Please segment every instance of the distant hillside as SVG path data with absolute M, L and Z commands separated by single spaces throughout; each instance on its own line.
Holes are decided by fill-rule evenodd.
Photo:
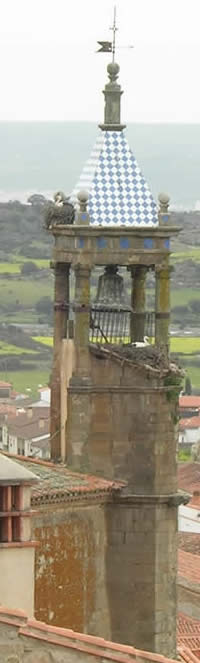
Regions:
M 53 240 L 44 227 L 44 212 L 47 201 L 44 197 L 35 195 L 31 197 L 33 204 L 23 204 L 17 201 L 12 201 L 5 203 L 0 203 L 0 238 L 1 242 L 0 255 L 0 261 L 5 262 L 12 261 L 12 256 L 24 256 L 28 258 L 50 258 L 53 242 Z M 200 235 L 199 231 L 200 217 L 200 212 L 172 212 L 171 217 L 171 223 L 180 225 L 183 229 L 178 239 L 172 240 L 172 249 L 177 250 L 182 250 L 189 246 L 200 246 Z

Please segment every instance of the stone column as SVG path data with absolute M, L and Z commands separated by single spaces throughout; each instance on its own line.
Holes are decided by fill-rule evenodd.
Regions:
M 155 325 L 155 342 L 157 346 L 162 346 L 168 349 L 169 343 L 169 334 L 170 312 L 170 271 L 169 262 L 167 258 L 165 265 L 156 267 L 156 284 Z
M 89 338 L 90 318 L 90 265 L 75 265 L 75 301 L 74 305 L 75 311 L 74 341 L 75 359 L 75 369 L 69 382 L 68 395 L 68 416 L 66 430 L 66 437 L 67 461 L 69 466 L 78 471 L 90 471 L 89 445 L 91 424 L 91 394 L 92 388 L 90 370 Z
M 131 342 L 138 341 L 143 341 L 144 337 L 145 327 L 145 285 L 147 268 L 143 266 L 138 266 L 131 269 L 132 284 L 131 293 L 131 306 L 133 310 L 133 314 L 131 316 Z
M 53 362 L 51 382 L 51 455 L 52 459 L 57 460 L 61 458 L 61 421 L 60 417 L 61 399 L 60 389 L 61 369 L 61 349 L 62 339 L 66 337 L 68 313 L 69 295 L 69 265 L 64 263 L 56 263 L 55 268 L 55 278 L 54 311 L 54 339 Z
M 91 269 L 88 265 L 84 266 L 79 264 L 75 266 L 75 300 L 74 305 L 75 311 L 74 334 L 74 338 L 76 358 L 76 366 L 75 373 L 78 378 L 87 378 L 90 372 L 89 367 L 89 351 L 88 346 L 89 340 L 90 318 L 90 277 Z

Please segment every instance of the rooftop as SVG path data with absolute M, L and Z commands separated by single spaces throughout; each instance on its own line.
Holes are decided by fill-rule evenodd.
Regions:
M 98 136 L 90 157 L 85 166 L 77 184 L 72 193 L 72 200 L 76 201 L 77 197 L 77 193 L 81 190 L 85 189 L 89 192 L 88 209 L 90 217 L 90 223 L 94 225 L 109 226 L 116 225 L 150 227 L 158 225 L 157 209 L 153 197 L 128 144 L 124 131 L 114 131 L 110 130 L 101 132 Z
M 0 454 L 0 485 L 5 485 L 23 483 L 32 483 L 37 481 L 37 478 L 33 472 L 32 469 L 15 462 L 10 458 L 1 453 Z
M 183 550 L 178 550 L 178 575 L 193 583 L 200 584 L 200 557 L 198 554 L 194 554 L 187 552 Z
M 195 429 L 200 428 L 200 416 L 195 416 L 188 418 L 184 418 L 180 419 L 179 424 L 179 428 L 180 430 L 191 429 Z
M 44 407 L 44 408 L 38 407 L 40 408 L 35 408 L 20 414 L 19 411 L 16 416 L 10 415 L 5 422 L 8 427 L 9 433 L 15 435 L 24 439 L 31 439 L 49 434 L 50 423 L 49 414 L 49 408 Z
M 200 658 L 200 621 L 189 617 L 182 613 L 179 613 L 178 618 L 177 624 L 178 646 L 181 654 L 181 647 L 187 648 L 198 658 Z M 188 660 L 191 660 L 191 656 Z
M 184 462 L 178 464 L 178 485 L 179 489 L 187 492 L 193 495 L 193 493 L 200 494 L 200 462 Z
M 183 550 L 186 552 L 191 553 L 194 555 L 200 555 L 200 534 L 191 532 L 179 532 L 178 537 L 178 545 L 179 549 Z
M 182 396 L 180 396 L 179 400 L 179 404 L 180 408 L 200 408 L 200 396 L 186 395 Z
M 70 652 L 75 652 L 80 660 L 87 658 L 87 662 L 96 660 L 102 663 L 107 660 L 120 663 L 135 661 L 135 663 L 173 663 L 173 660 L 159 654 L 136 649 L 132 646 L 107 641 L 100 637 L 74 632 L 73 630 L 51 626 L 33 619 L 28 619 L 25 613 L 20 610 L 11 610 L 10 609 L 0 606 L 0 623 L 3 633 L 1 637 L 4 638 L 5 623 L 8 635 L 12 633 L 12 642 L 15 646 L 19 642 L 18 637 L 22 635 L 22 646 L 25 644 L 28 650 L 36 653 L 37 649 L 37 641 L 43 652 L 47 643 L 50 656 L 54 653 L 54 646 L 59 646 L 59 650 L 65 659 L 69 660 Z M 199 622 L 188 618 L 181 614 L 178 621 L 178 646 L 177 659 L 189 663 L 199 663 L 200 633 Z
M 37 485 L 32 488 L 32 504 L 53 503 L 63 502 L 91 497 L 97 497 L 101 498 L 110 496 L 113 491 L 118 491 L 124 486 L 124 482 L 114 482 L 90 475 L 83 474 L 72 472 L 63 465 L 55 465 L 54 463 L 43 461 L 39 459 L 32 459 L 20 456 L 11 456 L 20 467 L 35 473 L 39 480 Z
M 0 389 L 3 388 L 8 388 L 12 387 L 12 384 L 8 382 L 0 381 Z

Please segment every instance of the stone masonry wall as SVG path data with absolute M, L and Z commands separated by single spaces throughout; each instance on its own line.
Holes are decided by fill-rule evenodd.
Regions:
M 168 374 L 167 386 L 161 369 L 157 371 L 108 352 L 107 357 L 101 353 L 97 356 L 91 355 L 91 387 L 82 383 L 69 387 L 69 416 L 67 430 L 69 455 L 68 460 L 71 467 L 80 471 L 85 470 L 109 479 L 124 481 L 126 486 L 119 497 L 113 498 L 113 503 L 105 507 L 106 520 L 105 579 L 106 598 L 108 602 L 111 639 L 174 657 L 176 653 L 176 585 L 177 513 L 176 442 L 175 420 L 178 395 Z
M 68 463 L 73 469 L 88 471 L 110 479 L 120 479 L 128 481 L 129 490 L 135 493 L 166 492 L 172 492 L 176 490 L 176 441 L 174 427 L 174 403 L 169 402 L 164 386 L 164 381 L 160 375 L 126 361 L 114 360 L 112 355 L 108 355 L 107 359 L 91 356 L 91 372 L 92 384 L 90 390 L 76 389 L 69 391 L 68 400 L 69 416 L 67 430 Z

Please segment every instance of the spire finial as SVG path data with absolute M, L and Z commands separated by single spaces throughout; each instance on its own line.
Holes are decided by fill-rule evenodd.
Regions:
M 116 6 L 114 6 L 114 12 L 113 25 L 111 29 L 113 33 L 112 46 L 112 61 L 114 64 L 115 60 L 115 46 L 116 36 L 116 32 L 118 28 L 116 26 Z

